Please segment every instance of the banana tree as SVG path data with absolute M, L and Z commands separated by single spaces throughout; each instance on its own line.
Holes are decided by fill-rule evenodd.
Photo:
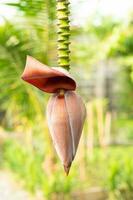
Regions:
M 51 68 L 41 63 L 31 56 L 27 56 L 26 66 L 22 75 L 22 79 L 38 88 L 44 92 L 53 93 L 48 103 L 47 108 L 47 119 L 50 132 L 55 148 L 60 159 L 64 167 L 66 174 L 68 174 L 73 160 L 75 156 L 80 138 L 86 113 L 85 107 L 83 102 L 80 96 L 75 92 L 76 88 L 76 82 L 69 73 L 70 66 L 69 53 L 70 55 L 69 44 L 70 44 L 69 39 L 70 34 L 69 15 L 69 0 L 57 0 L 58 37 L 58 67 L 53 67 Z

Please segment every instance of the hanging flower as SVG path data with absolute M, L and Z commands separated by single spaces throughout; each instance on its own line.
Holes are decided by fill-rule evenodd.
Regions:
M 43 91 L 49 93 L 53 93 L 48 103 L 47 108 L 47 119 L 50 132 L 55 148 L 60 159 L 64 167 L 66 174 L 68 174 L 72 162 L 75 156 L 80 138 L 85 118 L 86 112 L 85 107 L 80 96 L 73 91 L 76 89 L 76 83 L 74 79 L 70 75 L 67 71 L 59 67 L 55 68 L 51 68 L 41 63 L 28 55 L 25 69 L 22 75 L 22 79 L 27 82 L 33 85 Z

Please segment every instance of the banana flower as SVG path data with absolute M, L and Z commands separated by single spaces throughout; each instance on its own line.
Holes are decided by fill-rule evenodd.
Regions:
M 52 95 L 49 100 L 46 111 L 47 121 L 48 121 L 48 125 L 54 146 L 59 157 L 64 167 L 66 174 L 68 174 L 73 160 L 75 156 L 79 142 L 86 114 L 85 106 L 80 96 L 76 94 L 75 89 L 76 91 L 76 83 L 74 79 L 70 75 L 67 71 L 59 67 L 55 67 L 51 68 L 41 63 L 35 59 L 30 56 L 27 56 L 26 66 L 22 75 L 22 79 L 27 82 L 33 85 L 43 91 L 43 92 L 52 93 Z

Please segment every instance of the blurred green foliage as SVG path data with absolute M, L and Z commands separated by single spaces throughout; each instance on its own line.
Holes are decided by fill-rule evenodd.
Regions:
M 132 194 L 133 186 L 133 178 L 132 174 L 133 166 L 133 160 L 131 159 L 131 155 L 133 150 L 132 147 L 127 147 L 129 148 L 124 147 L 126 148 L 124 151 L 124 148 L 116 148 L 112 149 L 111 154 L 113 155 L 111 159 L 110 157 L 109 164 L 109 168 L 108 173 L 107 184 L 110 190 L 114 192 L 113 193 L 114 198 L 119 199 L 132 199 L 133 197 L 133 192 Z
M 17 176 L 16 178 L 19 178 L 25 187 L 29 190 L 34 193 L 38 191 L 42 191 L 42 193 L 47 199 L 52 199 L 53 194 L 59 195 L 63 194 L 63 198 L 71 199 L 70 192 L 81 189 L 87 189 L 93 186 L 99 186 L 103 187 L 110 192 L 110 199 L 128 199 L 132 199 L 133 181 L 132 171 L 133 169 L 133 160 L 131 159 L 133 152 L 133 147 L 111 147 L 106 149 L 102 149 L 96 148 L 94 151 L 94 155 L 92 158 L 88 157 L 86 161 L 85 172 L 85 178 L 82 177 L 83 174 L 75 173 L 76 170 L 80 171 L 81 166 L 74 165 L 69 177 L 66 178 L 62 169 L 58 165 L 58 169 L 51 174 L 48 174 L 43 167 L 44 157 L 45 159 L 45 154 L 41 152 L 37 149 L 28 149 L 16 142 L 11 140 L 5 142 L 3 150 L 3 161 L 0 167 L 8 168 L 15 172 Z M 76 181 L 80 179 L 80 182 Z M 15 159 L 13 158 L 15 154 Z
M 43 167 L 43 163 L 46 156 L 46 154 L 44 154 L 44 151 L 40 151 L 40 149 L 34 148 L 35 149 L 30 149 L 26 148 L 19 143 L 15 141 L 9 140 L 7 140 L 4 145 L 3 152 L 3 160 L 2 167 L 11 169 L 11 170 L 17 174 L 17 176 L 21 181 L 25 187 L 29 190 L 34 193 L 38 191 L 41 191 L 45 197 L 49 199 L 52 198 L 53 193 L 58 194 L 62 193 L 65 195 L 69 194 L 72 189 L 75 185 L 76 183 L 74 177 L 75 176 L 70 175 L 70 176 L 66 178 L 62 169 L 60 168 L 52 174 L 47 173 L 47 170 L 49 170 L 48 168 L 45 172 L 45 168 Z M 15 154 L 15 158 L 14 160 L 14 156 Z M 54 162 L 57 163 L 57 161 Z

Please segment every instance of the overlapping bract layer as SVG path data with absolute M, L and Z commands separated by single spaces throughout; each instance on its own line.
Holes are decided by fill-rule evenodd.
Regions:
M 75 92 L 71 91 L 66 91 L 63 95 L 59 93 L 55 93 L 50 99 L 48 103 L 47 110 L 47 118 L 50 131 L 57 153 L 64 166 L 66 173 L 68 173 L 72 162 L 75 156 L 82 130 L 85 117 L 85 107 L 81 99 Z

